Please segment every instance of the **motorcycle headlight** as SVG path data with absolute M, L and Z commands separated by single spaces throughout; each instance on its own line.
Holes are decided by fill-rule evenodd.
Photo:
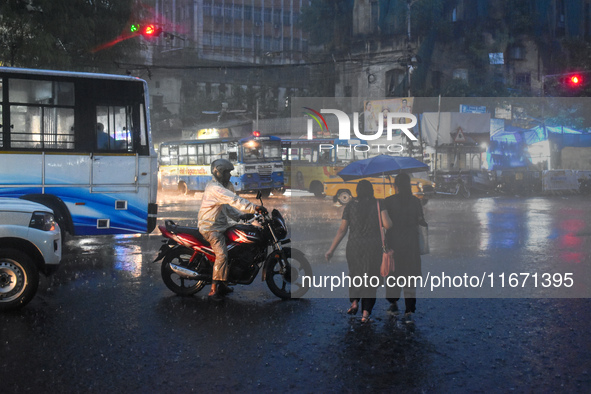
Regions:
M 281 215 L 278 211 L 274 209 L 272 212 L 273 228 L 274 231 L 276 235 L 279 239 L 282 239 L 286 237 L 288 233 L 288 229 L 285 221 Z

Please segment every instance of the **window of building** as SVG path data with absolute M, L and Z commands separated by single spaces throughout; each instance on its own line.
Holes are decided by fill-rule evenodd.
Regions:
M 252 49 L 252 38 L 247 36 L 245 36 L 243 42 L 243 47 L 247 49 Z
M 263 43 L 265 52 L 266 51 L 270 51 L 271 49 L 271 37 L 267 36 L 265 36 Z
M 203 15 L 207 17 L 211 16 L 212 14 L 212 4 L 211 0 L 204 0 L 203 5 Z
M 212 45 L 212 33 L 208 31 L 207 31 L 203 33 L 203 45 L 210 46 Z
M 278 26 L 281 25 L 281 9 L 277 9 L 273 10 L 273 24 Z
M 223 8 L 221 3 L 217 3 L 216 1 L 213 6 L 213 16 L 216 17 L 221 17 L 222 15 L 222 10 Z
M 253 21 L 257 22 L 261 22 L 262 20 L 262 8 L 260 7 L 254 7 L 253 12 Z
M 235 4 L 233 9 L 234 11 L 234 19 L 242 19 L 242 13 L 243 7 L 244 6 Z
M 270 48 L 274 51 L 280 51 L 281 49 L 281 39 L 279 38 L 273 38 L 272 43 L 272 48 Z
M 272 9 L 270 8 L 265 8 L 264 11 L 264 21 L 270 23 L 272 20 Z
M 370 4 L 370 28 L 371 32 L 377 32 L 379 24 L 378 25 L 379 19 L 379 5 L 377 1 L 372 1 Z
M 286 26 L 290 26 L 291 24 L 291 11 L 285 10 L 283 12 L 283 25 Z
M 243 47 L 242 46 L 242 36 L 239 34 L 234 34 L 233 41 L 233 46 L 237 48 Z
M 405 77 L 405 70 L 401 69 L 394 69 L 386 72 L 386 97 L 394 97 L 396 89 L 402 82 Z
M 247 20 L 251 20 L 252 18 L 252 7 L 248 5 L 245 5 L 244 8 L 244 19 Z
M 452 74 L 452 78 L 455 79 L 459 79 L 467 81 L 468 79 L 468 70 L 466 69 L 461 68 L 459 69 L 454 69 Z
M 517 73 L 515 76 L 515 85 L 522 87 L 528 87 L 528 89 L 531 85 L 531 74 L 528 72 L 524 73 Z
M 218 32 L 214 32 L 213 35 L 213 45 L 216 46 L 221 46 L 222 44 L 222 33 Z

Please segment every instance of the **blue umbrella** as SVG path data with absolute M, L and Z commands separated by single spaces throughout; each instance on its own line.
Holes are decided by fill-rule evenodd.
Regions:
M 418 160 L 411 157 L 391 156 L 382 154 L 374 157 L 353 162 L 348 165 L 336 174 L 346 181 L 374 176 L 389 175 L 397 174 L 401 172 L 405 172 L 409 173 L 419 171 L 429 171 L 428 165 Z

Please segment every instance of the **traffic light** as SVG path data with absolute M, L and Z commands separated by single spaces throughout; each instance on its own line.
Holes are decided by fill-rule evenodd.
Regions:
M 147 24 L 143 25 L 137 24 L 132 24 L 130 28 L 130 31 L 135 34 L 140 34 L 146 38 L 150 38 L 159 36 L 162 32 L 162 28 L 158 27 L 154 24 Z
M 582 86 L 584 81 L 582 75 L 576 74 L 574 74 L 567 77 L 567 83 L 570 87 L 575 88 Z

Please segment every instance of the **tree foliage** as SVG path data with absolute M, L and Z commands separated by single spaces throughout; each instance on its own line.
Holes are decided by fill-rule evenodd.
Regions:
M 138 14 L 137 3 L 133 0 L 6 0 L 0 4 L 0 61 L 3 65 L 38 68 L 102 71 L 106 71 L 115 68 L 114 61 L 119 60 L 139 49 L 139 38 L 117 41 L 118 37 L 124 36 L 133 17 Z M 95 52 L 101 45 L 105 48 Z

